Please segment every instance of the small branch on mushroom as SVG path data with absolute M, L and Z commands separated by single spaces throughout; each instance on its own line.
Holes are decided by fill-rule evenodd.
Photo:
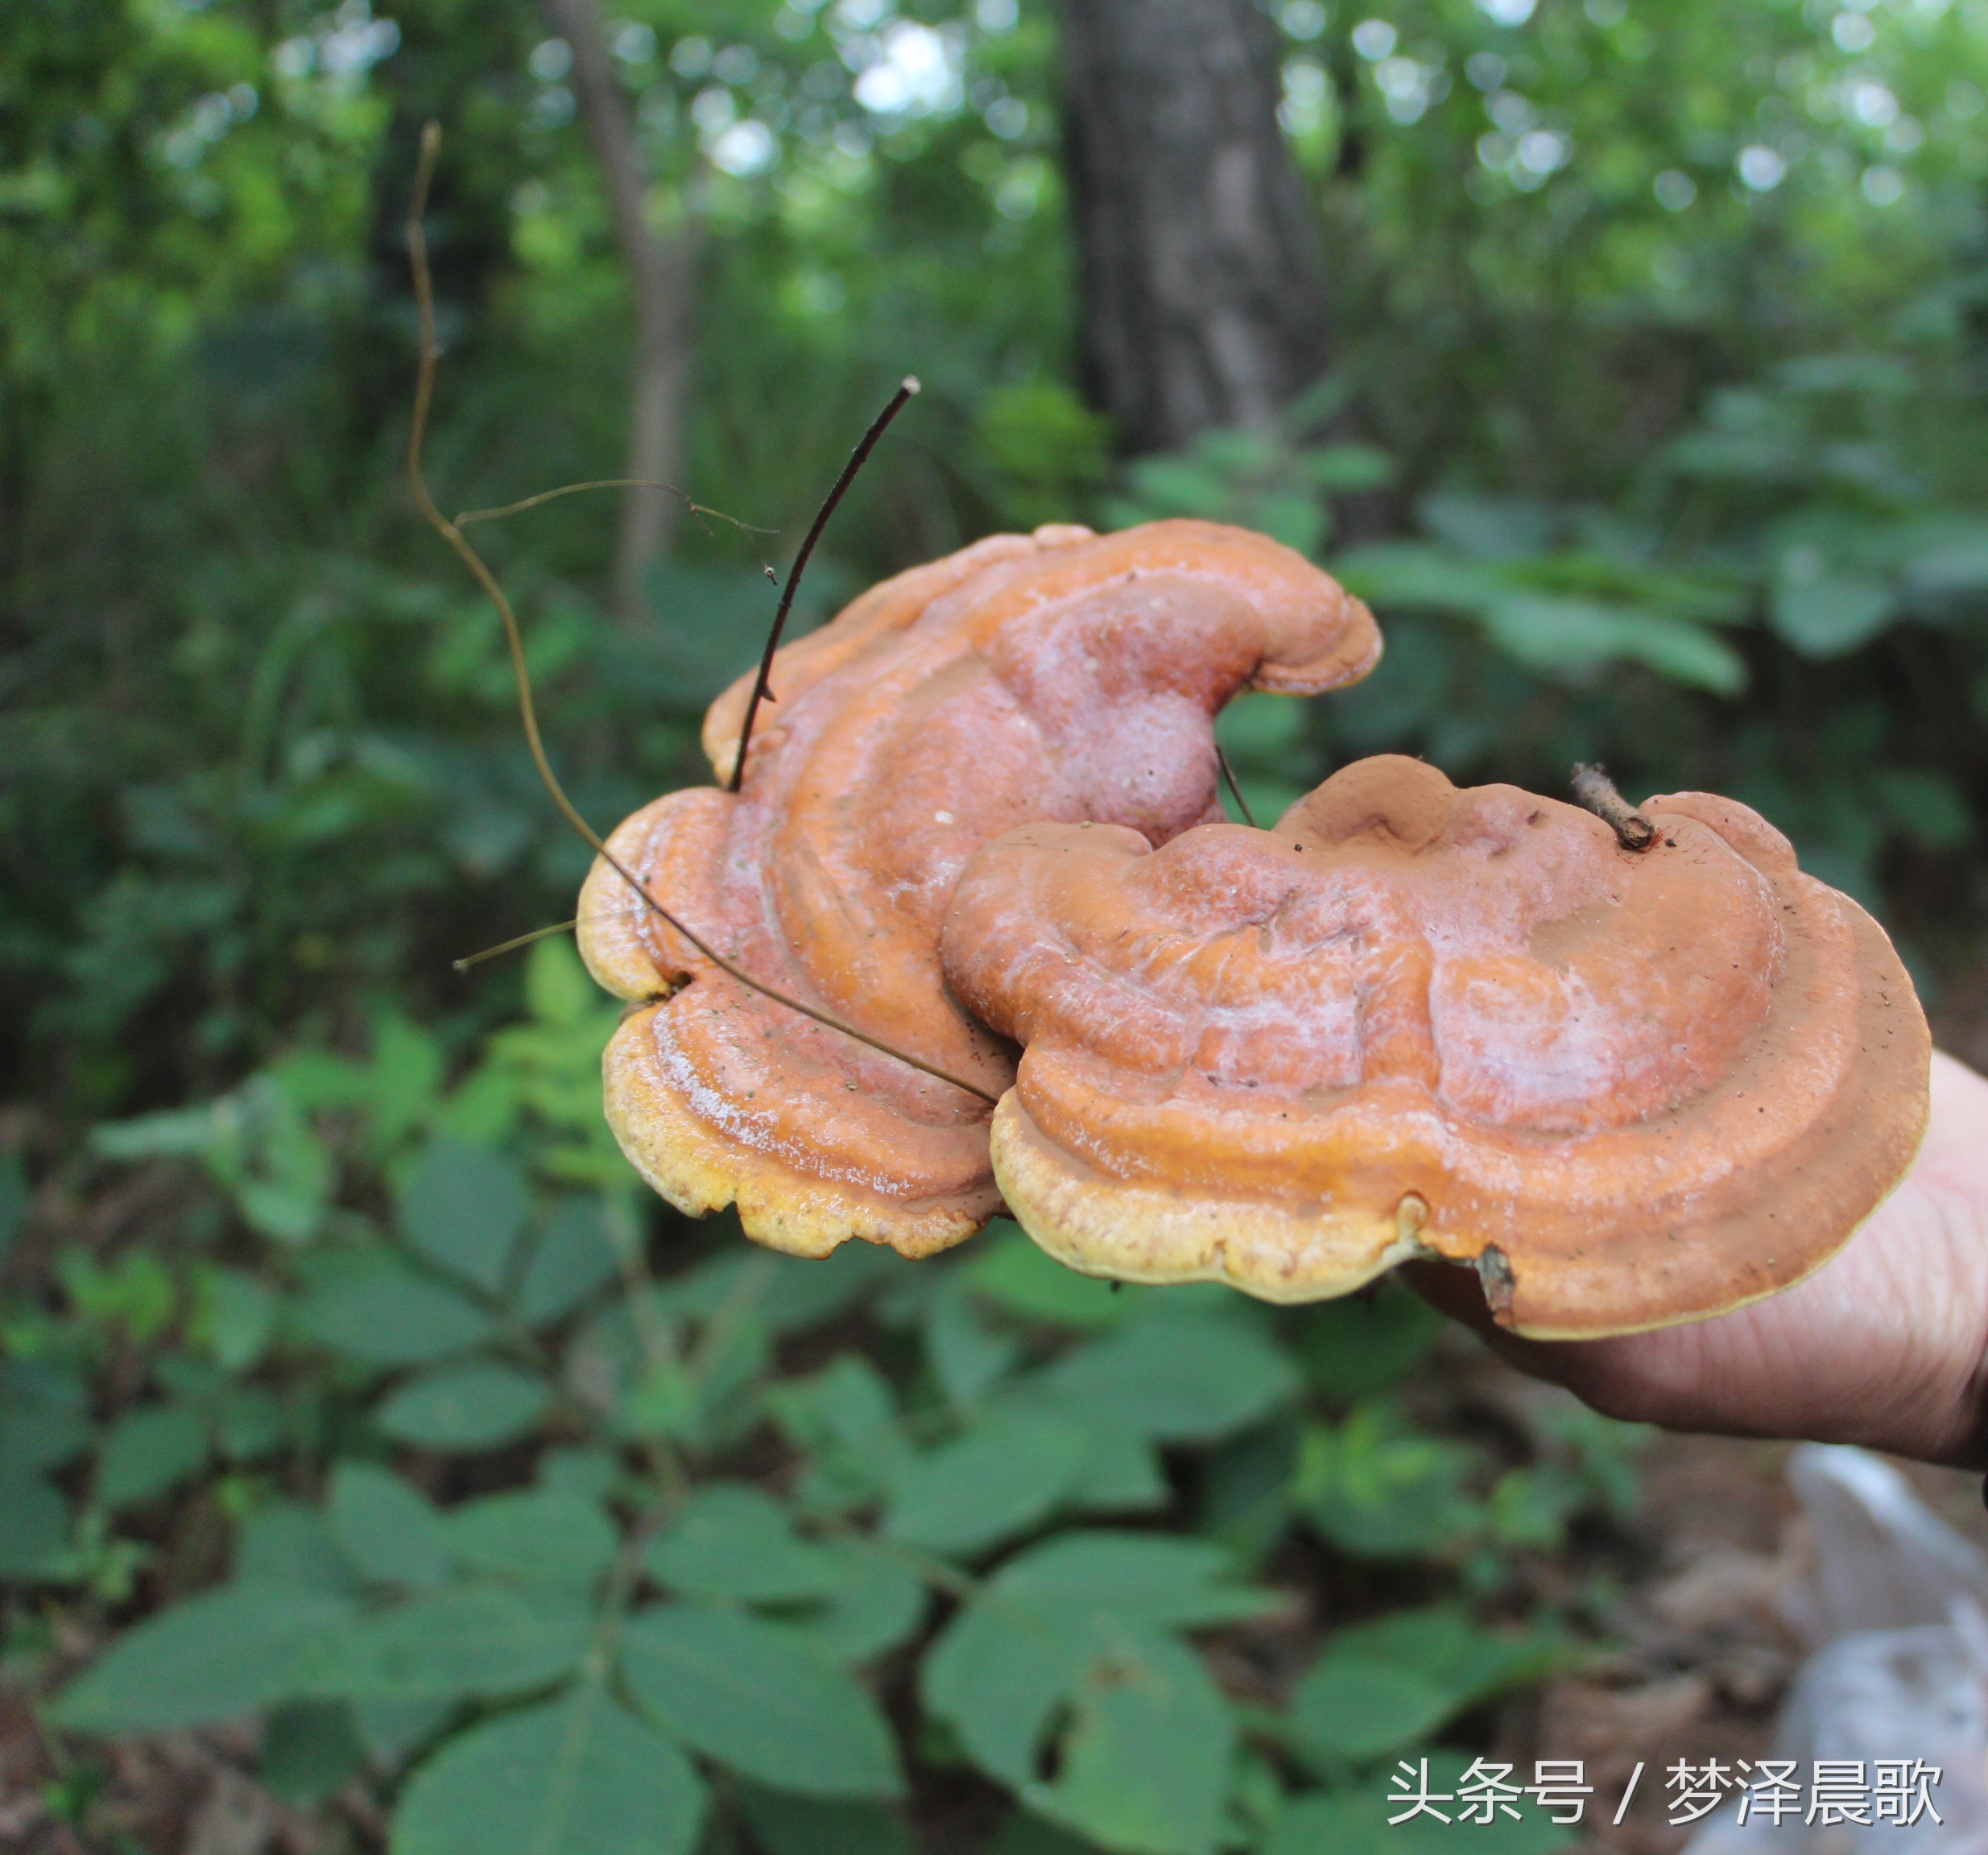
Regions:
M 574 806 L 551 766 L 540 733 L 522 634 L 514 608 L 489 566 L 463 534 L 460 524 L 443 516 L 427 485 L 422 451 L 433 400 L 437 353 L 432 283 L 423 220 L 441 139 L 439 123 L 425 125 L 405 232 L 415 290 L 419 344 L 415 399 L 406 466 L 411 492 L 421 514 L 462 560 L 498 613 L 505 632 L 527 746 L 541 781 L 566 822 L 631 890 L 639 902 L 713 965 L 740 984 L 824 1026 L 993 1105 L 996 1099 L 981 1089 L 759 981 L 715 949 L 652 896 L 644 884 L 618 859 Z M 865 437 L 816 522 L 789 581 L 783 619 L 806 556 L 841 494 L 895 412 L 918 386 L 909 379 Z
M 1579 762 L 1574 766 L 1571 785 L 1576 801 L 1610 824 L 1622 849 L 1639 853 L 1648 850 L 1656 841 L 1657 831 L 1651 821 L 1628 804 L 1601 766 Z
M 1221 773 L 1246 824 L 1256 828 L 1257 822 L 1244 795 L 1223 748 L 1218 742 L 1215 745 L 1215 752 Z
M 915 377 L 907 376 L 862 436 L 817 513 L 789 572 L 762 657 L 754 685 L 745 713 L 728 789 L 735 793 L 741 790 L 757 709 L 763 700 L 777 700 L 768 685 L 773 663 L 802 576 L 820 538 L 839 502 L 895 417 L 922 386 Z

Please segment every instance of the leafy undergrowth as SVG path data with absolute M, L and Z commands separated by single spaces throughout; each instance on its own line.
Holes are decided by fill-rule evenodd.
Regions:
M 93 1773 L 130 1737 L 251 1720 L 255 1772 L 327 1848 L 390 1845 L 395 1855 L 886 1855 L 920 1849 L 1010 1855 L 1420 1851 L 1441 1824 L 1387 1826 L 1388 1777 L 1403 1754 L 1453 1779 L 1491 1743 L 1498 1699 L 1592 1655 L 1610 1527 L 1634 1501 L 1634 1432 L 1557 1407 L 1531 1423 L 1471 1404 L 1445 1359 L 1466 1345 L 1399 1288 L 1315 1309 L 1272 1310 L 1216 1287 L 1123 1291 L 1064 1271 L 1010 1225 L 920 1266 L 857 1243 L 813 1264 L 753 1250 L 725 1219 L 701 1227 L 667 1217 L 628 1173 L 598 1116 L 597 1052 L 614 1022 L 563 943 L 534 950 L 528 1020 L 498 1033 L 453 1085 L 423 1031 L 383 1020 L 365 1058 L 297 1054 L 221 1101 L 103 1130 L 98 1183 L 139 1205 L 121 1240 L 48 1241 L 0 1312 L 0 1571 L 7 1579 L 8 1659 L 66 1774 L 42 1804 L 93 1836 Z M 1537 1810 L 1470 1832 L 1486 1851 L 1541 1855 L 1571 1839 Z

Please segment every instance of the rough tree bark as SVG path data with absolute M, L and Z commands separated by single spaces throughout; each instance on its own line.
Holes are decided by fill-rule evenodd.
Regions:
M 1087 388 L 1135 452 L 1173 449 L 1211 427 L 1266 423 L 1325 367 L 1326 311 L 1316 217 L 1275 119 L 1281 86 L 1275 28 L 1255 0 L 1061 0 L 1067 157 L 1082 297 L 1083 361 Z
M 645 180 L 630 108 L 614 74 L 598 0 L 543 0 L 548 20 L 571 48 L 575 95 L 602 178 L 629 279 L 634 333 L 628 443 L 623 475 L 648 483 L 675 481 L 680 467 L 696 249 L 696 221 L 691 217 L 669 238 L 658 234 L 643 209 Z M 680 505 L 661 489 L 632 488 L 625 490 L 613 580 L 614 605 L 622 623 L 634 625 L 646 617 L 645 584 L 649 568 L 668 545 Z

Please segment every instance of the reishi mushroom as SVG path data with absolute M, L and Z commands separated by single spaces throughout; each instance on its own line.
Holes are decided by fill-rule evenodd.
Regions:
M 666 795 L 622 824 L 610 853 L 665 908 L 746 975 L 968 1086 L 924 1072 L 728 975 L 630 892 L 619 870 L 597 861 L 580 900 L 580 948 L 597 981 L 632 1004 L 604 1059 L 607 1118 L 632 1162 L 664 1198 L 695 1215 L 735 1202 L 748 1236 L 793 1254 L 821 1256 L 853 1236 L 924 1255 L 969 1236 L 999 1208 L 988 1156 L 987 1109 L 1012 1080 L 1012 1050 L 961 1010 L 940 973 L 937 938 L 957 875 L 981 845 L 1031 820 L 1094 820 L 1155 845 L 1219 816 L 1211 718 L 1241 688 L 1316 692 L 1358 679 L 1379 658 L 1379 634 L 1366 609 L 1296 553 L 1245 530 L 1170 520 L 1100 538 L 1073 526 L 993 538 L 873 588 L 825 627 L 779 653 L 738 794 L 706 787 Z M 743 678 L 709 711 L 704 743 L 721 779 L 729 775 L 750 695 Z
M 1219 1279 L 1273 1301 L 1340 1295 L 1404 1258 L 1434 1256 L 1474 1264 L 1497 1320 L 1535 1337 L 1598 1337 L 1713 1315 L 1788 1287 L 1828 1260 L 1897 1181 L 1916 1151 L 1927 1113 L 1930 1037 L 1912 984 L 1882 929 L 1854 903 L 1800 871 L 1788 841 L 1744 805 L 1700 792 L 1652 798 L 1640 812 L 1652 832 L 1640 853 L 1593 813 L 1503 785 L 1460 790 L 1420 761 L 1383 755 L 1344 768 L 1266 831 L 1210 823 L 1159 843 L 1108 823 L 1033 823 L 981 849 L 957 885 L 941 940 L 946 977 L 977 1018 L 1026 1048 L 991 1126 L 993 1168 L 1011 1212 L 1039 1245 L 1077 1270 L 1139 1282 Z

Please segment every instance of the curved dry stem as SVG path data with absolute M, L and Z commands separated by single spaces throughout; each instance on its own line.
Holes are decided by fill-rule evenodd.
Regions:
M 423 219 L 441 137 L 439 124 L 431 122 L 424 128 L 415 181 L 406 229 L 415 289 L 420 347 L 407 466 L 410 490 L 422 515 L 461 560 L 492 604 L 502 623 L 517 688 L 521 719 L 535 768 L 558 810 L 574 831 L 618 874 L 644 905 L 717 968 L 738 982 L 797 1013 L 991 1105 L 995 1099 L 972 1084 L 763 983 L 718 952 L 660 903 L 616 857 L 573 805 L 552 768 L 542 742 L 520 627 L 508 597 L 486 564 L 455 523 L 443 515 L 428 488 L 423 465 L 423 446 L 433 399 L 436 358 L 432 284 Z M 846 470 L 836 493 L 837 497 L 853 470 Z M 816 525 L 818 532 L 834 496 Z

